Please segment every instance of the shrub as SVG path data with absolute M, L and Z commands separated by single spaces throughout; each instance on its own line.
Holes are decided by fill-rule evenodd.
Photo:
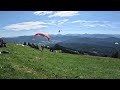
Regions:
M 113 53 L 111 57 L 114 58 L 118 58 L 119 54 L 120 53 L 116 52 L 114 53 Z
M 25 41 L 23 45 L 27 45 Z

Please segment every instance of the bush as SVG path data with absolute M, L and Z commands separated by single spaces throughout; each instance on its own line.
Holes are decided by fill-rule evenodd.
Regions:
M 32 43 L 31 47 L 34 48 L 35 48 L 35 45 Z
M 103 55 L 103 57 L 109 57 L 107 55 Z
M 28 46 L 32 46 L 31 45 L 28 41 Z
M 114 58 L 118 58 L 119 57 L 119 53 L 118 52 L 114 52 L 116 53 L 113 53 L 111 57 Z
M 23 45 L 27 45 L 25 41 Z
M 34 46 L 36 47 L 34 48 L 39 49 L 39 46 L 37 45 Z

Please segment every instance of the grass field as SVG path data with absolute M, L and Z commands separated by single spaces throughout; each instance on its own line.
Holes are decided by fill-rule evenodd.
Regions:
M 75 55 L 63 53 L 53 53 L 46 49 L 44 49 L 44 51 L 37 50 L 33 48 L 31 48 L 27 46 L 21 47 L 23 46 L 18 46 L 12 43 L 8 43 L 6 48 L 0 48 L 0 51 L 5 50 L 9 50 L 10 52 L 10 54 L 0 54 L 0 79 L 120 79 L 120 59 L 111 58 L 107 57 L 101 57 L 85 55 Z

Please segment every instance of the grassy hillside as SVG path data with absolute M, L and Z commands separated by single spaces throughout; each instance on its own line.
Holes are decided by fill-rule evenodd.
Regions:
M 101 57 L 84 55 L 76 55 L 61 53 L 53 53 L 46 49 L 43 52 L 29 47 L 27 46 L 18 46 L 12 43 L 8 43 L 10 44 L 7 44 L 7 48 L 0 48 L 0 51 L 5 50 L 9 50 L 10 52 L 10 54 L 0 54 L 0 79 L 105 79 L 115 79 L 120 78 L 120 59 L 117 59 L 105 57 Z

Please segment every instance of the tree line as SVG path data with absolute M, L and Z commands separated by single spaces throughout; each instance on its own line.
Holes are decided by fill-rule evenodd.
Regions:
M 66 53 L 75 54 L 88 55 L 96 56 L 109 57 L 116 58 L 120 58 L 120 52 L 117 51 L 111 52 L 111 55 L 103 54 L 101 55 L 98 53 L 87 51 L 82 51 L 76 50 L 62 46 L 58 44 L 56 44 L 52 47 L 46 46 L 41 46 L 42 51 L 44 48 L 51 50 L 50 51 L 50 52 L 54 52 L 56 50 L 61 50 L 61 53 Z M 25 41 L 23 45 L 26 45 L 36 49 L 40 50 L 40 47 L 36 44 L 30 43 L 28 42 L 27 44 Z

